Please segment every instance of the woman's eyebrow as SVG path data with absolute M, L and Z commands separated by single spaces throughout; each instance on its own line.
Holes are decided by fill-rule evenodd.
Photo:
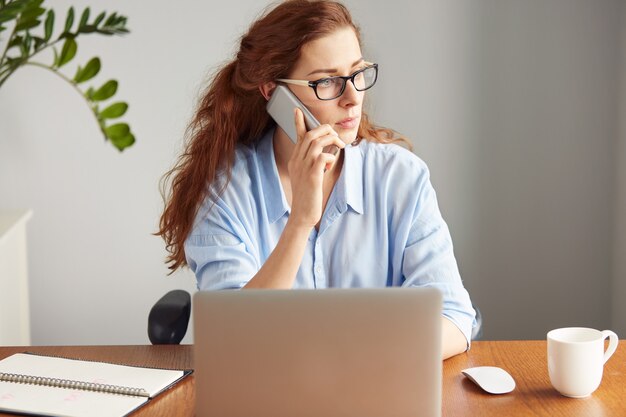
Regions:
M 306 75 L 308 76 L 318 73 L 334 73 L 338 71 L 336 68 L 332 68 L 330 69 L 321 69 L 315 70 Z M 353 67 L 364 61 L 364 58 L 362 57 L 353 63 L 351 67 Z

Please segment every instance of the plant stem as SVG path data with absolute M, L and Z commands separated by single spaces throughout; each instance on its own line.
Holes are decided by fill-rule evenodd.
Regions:
M 22 58 L 22 62 L 18 65 L 12 68 L 10 67 L 2 69 L 3 65 L 2 63 L 8 50 L 8 46 L 15 32 L 13 32 L 5 50 L 1 59 L 0 60 L 0 87 L 13 72 L 22 65 L 26 65 L 30 62 L 27 61 L 44 50 L 52 46 L 61 41 L 61 39 L 58 39 L 52 42 L 47 44 L 41 48 L 33 52 L 32 54 Z M 54 69 L 46 66 L 42 64 L 38 64 L 47 68 L 54 71 Z
M 92 112 L 100 129 L 105 137 L 107 137 L 98 117 L 95 107 L 91 104 L 88 98 L 72 79 L 69 78 L 53 67 L 40 63 L 36 62 L 32 62 L 28 61 L 22 65 L 29 65 L 39 67 L 48 70 L 52 72 L 61 78 L 72 86 L 85 100 L 88 106 Z
M 15 30 L 17 26 L 17 23 L 13 28 L 13 29 L 10 36 L 9 36 L 6 47 L 3 52 L 1 57 L 0 58 L 0 68 L 2 67 L 3 63 L 9 48 L 9 46 L 14 37 L 16 32 Z
M 53 72 L 54 73 L 63 79 L 67 82 L 84 97 L 86 98 L 86 97 L 82 91 L 77 86 L 75 82 L 57 70 L 52 67 L 49 66 L 38 62 L 33 62 L 29 61 L 24 63 L 24 65 L 29 65 L 38 67 L 46 69 Z
M 3 72 L 0 73 L 0 88 L 8 78 L 17 68 L 18 67 L 14 68 L 9 68 Z M 7 74 L 6 75 L 6 76 L 3 75 Z

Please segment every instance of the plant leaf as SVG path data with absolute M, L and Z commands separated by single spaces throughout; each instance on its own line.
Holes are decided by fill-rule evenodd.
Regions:
M 71 8 L 68 11 L 68 12 L 65 24 L 64 32 L 69 32 L 74 21 L 74 11 L 73 7 L 69 7 Z
M 75 76 L 73 80 L 77 83 L 81 83 L 89 80 L 96 76 L 100 70 L 101 66 L 100 58 L 94 56 L 87 64 L 84 69 L 79 67 Z
M 1 21 L 6 21 L 11 20 L 17 17 L 21 11 L 23 6 L 16 5 L 15 3 L 11 3 L 11 4 L 4 6 L 0 9 L 0 17 Z M 3 20 L 6 19 L 8 20 Z
M 45 32 L 44 39 L 47 43 L 51 38 L 54 26 L 54 19 L 55 17 L 54 10 L 50 9 L 48 12 L 45 22 Z
M 122 34 L 129 33 L 125 26 L 127 21 L 127 17 L 119 15 L 115 12 L 106 19 L 106 20 L 103 26 L 98 29 L 98 33 L 107 35 Z
M 106 12 L 101 12 L 96 18 L 94 22 L 93 21 L 93 26 L 98 26 L 104 18 L 106 16 Z
M 117 18 L 117 13 L 115 12 L 113 12 L 107 19 L 105 22 L 104 26 L 109 26 L 113 25 Z
M 31 20 L 40 16 L 45 13 L 46 9 L 39 7 L 35 7 L 31 8 L 27 8 L 22 12 L 20 16 L 20 20 L 25 20 L 23 21 Z
M 17 0 L 13 2 L 0 8 L 0 22 L 3 22 L 15 19 L 24 9 L 28 6 L 29 2 L 28 0 Z
M 29 32 L 26 32 L 26 34 L 23 39 L 22 45 L 20 45 L 20 46 L 22 57 L 27 57 L 29 54 L 31 48 L 32 42 L 32 38 Z
M 15 14 L 5 13 L 1 13 L 4 11 L 0 9 L 0 23 L 2 23 L 7 22 L 13 20 L 17 17 L 17 13 Z
M 87 24 L 89 18 L 90 12 L 90 10 L 88 6 L 83 12 L 79 23 L 79 30 Z
M 16 25 L 15 30 L 16 32 L 21 31 L 23 31 L 31 29 L 37 26 L 41 23 L 39 19 L 34 18 L 32 18 L 28 20 L 24 20 L 20 19 L 18 24 Z
M 118 123 L 113 125 L 112 125 L 105 128 L 105 132 L 106 136 L 110 139 L 117 139 L 122 138 L 126 136 L 130 133 L 130 128 L 128 124 L 124 123 Z
M 34 36 L 33 39 L 35 46 L 35 51 L 38 51 L 46 42 L 43 38 Z
M 93 88 L 94 87 L 89 87 L 85 93 L 86 96 L 89 100 L 93 101 L 93 95 L 95 91 Z
M 77 50 L 77 45 L 74 37 L 68 37 L 65 41 L 57 62 L 57 67 L 61 67 L 73 59 L 76 54 Z
M 15 30 L 16 31 L 26 30 L 39 24 L 37 17 L 44 13 L 46 10 L 39 7 L 44 0 L 16 0 L 0 8 L 0 23 L 12 20 L 17 19 Z
M 10 21 L 16 19 L 19 14 L 21 11 L 21 7 L 16 7 L 12 5 L 14 4 L 10 4 L 1 8 L 0 9 L 0 23 Z
M 3 9 L 17 9 L 20 11 L 28 7 L 32 0 L 15 0 L 4 6 L 3 5 Z
M 109 139 L 114 146 L 120 151 L 122 151 L 126 148 L 132 146 L 135 142 L 135 138 L 133 134 L 132 133 L 128 133 L 128 134 L 122 137 L 116 138 L 109 138 Z
M 124 102 L 118 102 L 109 106 L 100 112 L 99 114 L 102 119 L 111 119 L 120 117 L 125 114 L 128 108 L 128 104 Z
M 80 30 L 81 33 L 92 33 L 96 31 L 97 29 L 97 27 L 93 25 L 88 24 L 80 28 Z
M 7 49 L 13 48 L 13 47 L 21 45 L 24 39 L 22 36 L 15 36 L 9 43 Z
M 43 0 L 25 0 L 24 3 L 25 3 L 24 10 L 26 11 L 34 9 L 39 7 L 45 1 Z
M 117 92 L 118 82 L 115 80 L 109 80 L 101 87 L 92 94 L 91 99 L 94 101 L 102 101 L 107 99 L 113 96 Z

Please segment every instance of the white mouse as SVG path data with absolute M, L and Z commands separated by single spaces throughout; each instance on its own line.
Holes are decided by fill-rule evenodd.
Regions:
M 482 366 L 480 367 L 469 368 L 462 371 L 463 374 L 485 391 L 492 394 L 503 394 L 513 391 L 516 385 L 514 380 L 511 375 L 501 368 L 489 366 Z

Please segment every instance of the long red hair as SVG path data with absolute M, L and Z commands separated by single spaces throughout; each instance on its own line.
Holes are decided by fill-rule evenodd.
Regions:
M 217 71 L 200 101 L 195 114 L 188 126 L 184 150 L 173 168 L 164 175 L 161 184 L 165 205 L 157 234 L 165 240 L 168 255 L 167 262 L 172 272 L 187 264 L 184 251 L 184 243 L 192 228 L 198 209 L 208 194 L 209 188 L 220 174 L 226 174 L 226 179 L 218 193 L 226 186 L 234 160 L 236 146 L 240 143 L 249 145 L 261 137 L 264 132 L 275 124 L 265 110 L 266 101 L 258 87 L 279 78 L 286 78 L 299 58 L 302 46 L 308 42 L 323 37 L 341 28 L 353 27 L 360 44 L 360 31 L 353 21 L 347 8 L 338 2 L 326 0 L 289 0 L 280 4 L 259 18 L 241 39 L 239 51 L 234 59 Z M 373 126 L 363 111 L 357 137 L 380 142 L 406 141 L 402 138 L 398 139 L 392 130 Z

